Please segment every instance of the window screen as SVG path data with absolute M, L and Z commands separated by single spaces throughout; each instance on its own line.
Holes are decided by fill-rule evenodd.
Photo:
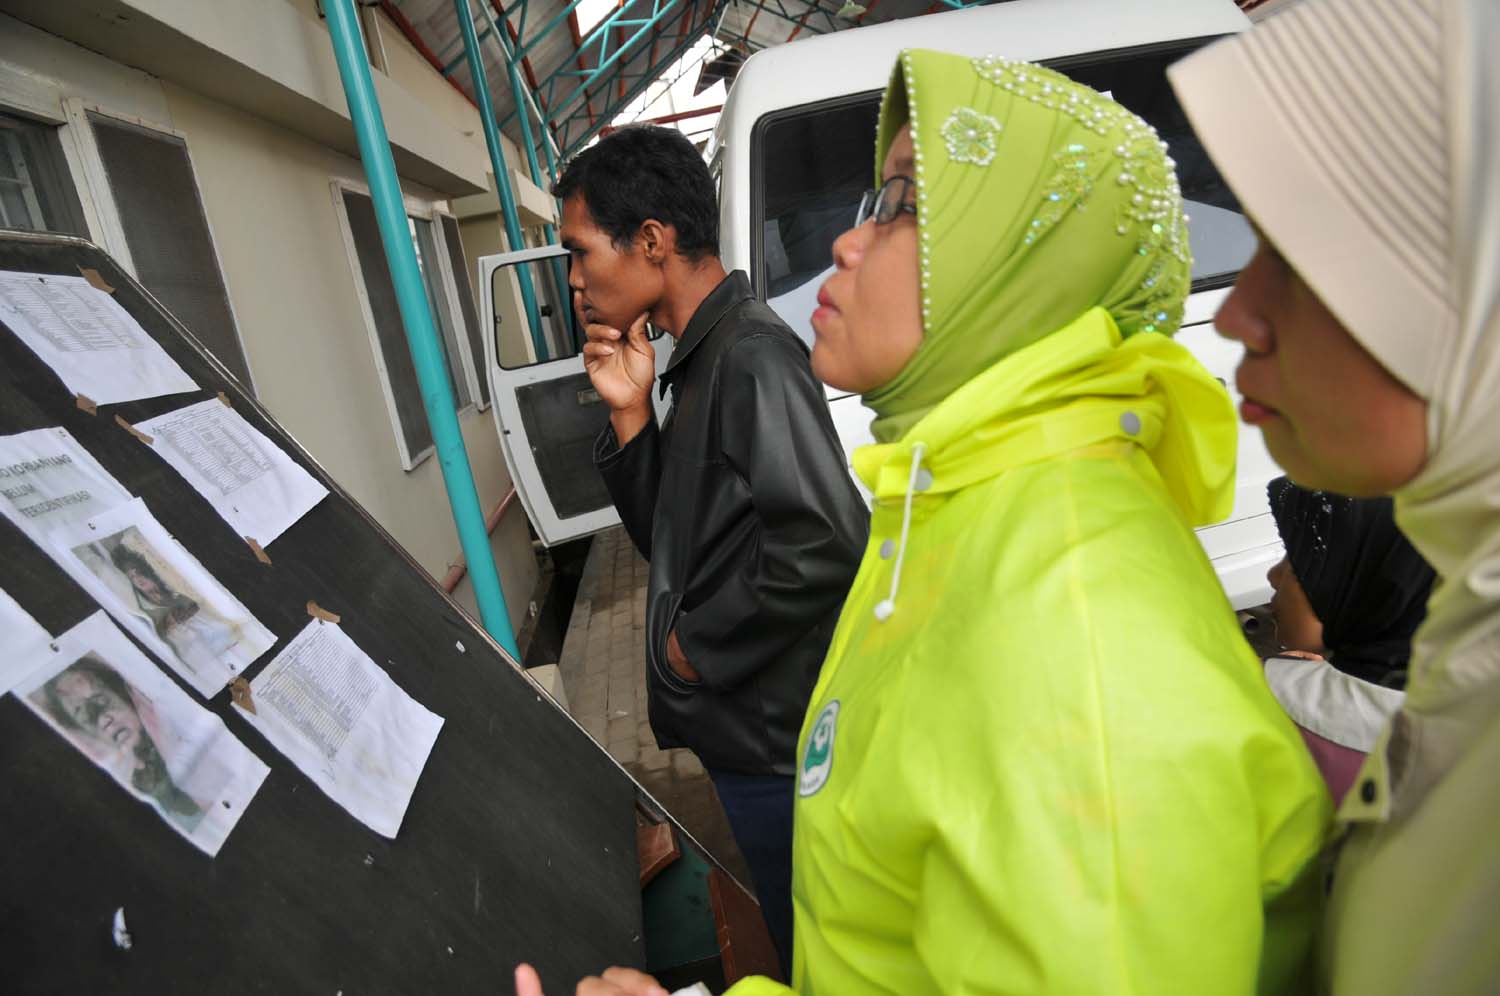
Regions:
M 360 192 L 342 189 L 341 194 L 384 365 L 387 383 L 395 408 L 409 468 L 433 445 L 432 437 L 371 198 Z M 408 227 L 436 327 L 445 347 L 445 366 L 457 410 L 471 405 L 465 362 L 460 349 L 456 324 L 448 305 L 448 292 L 435 258 L 439 250 L 431 220 L 408 217 Z
M 341 193 L 386 373 L 386 377 L 396 410 L 399 430 L 410 462 L 432 445 L 433 440 L 426 417 L 414 366 L 410 355 L 393 283 L 390 277 L 372 201 L 364 194 L 346 190 Z
M 88 236 L 79 200 L 69 175 L 56 128 L 0 112 L 0 227 Z
M 460 237 L 458 221 L 452 217 L 440 216 L 443 237 L 450 265 L 457 287 L 462 323 L 476 370 L 480 397 L 484 405 L 490 404 L 490 392 L 482 337 L 474 294 Z
M 248 390 L 250 386 L 248 366 L 239 340 L 185 142 L 175 136 L 141 128 L 101 115 L 88 115 L 138 279 L 172 311 Z

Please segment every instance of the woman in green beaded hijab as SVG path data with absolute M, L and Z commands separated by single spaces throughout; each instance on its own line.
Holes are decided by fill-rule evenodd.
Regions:
M 922 86 L 893 87 L 882 107 L 876 157 L 878 175 L 899 132 L 907 125 L 914 147 L 924 337 L 918 351 L 893 379 L 864 395 L 877 414 L 876 438 L 891 442 L 972 376 L 1096 306 L 1105 309 L 1125 337 L 1141 331 L 1171 334 L 1180 326 L 1191 266 L 1180 190 L 1166 148 L 1146 123 L 1108 98 L 1046 70 L 991 57 L 978 62 L 914 53 L 902 64 L 923 77 Z
M 800 741 L 793 872 L 796 991 L 829 993 L 1110 992 L 1298 992 L 1319 900 L 1313 867 L 1330 815 L 1330 799 L 1296 732 L 1274 701 L 1192 529 L 1229 513 L 1237 432 L 1229 395 L 1171 335 L 1180 323 L 1191 274 L 1181 197 L 1167 149 L 1147 124 L 1111 99 L 1046 69 L 1005 60 L 908 51 L 899 62 L 880 115 L 876 182 L 853 228 L 835 243 L 836 270 L 819 293 L 813 367 L 828 384 L 860 393 L 875 412 L 875 444 L 855 452 L 855 468 L 873 495 L 871 537 L 812 698 Z M 768 980 L 748 980 L 735 994 L 781 991 Z

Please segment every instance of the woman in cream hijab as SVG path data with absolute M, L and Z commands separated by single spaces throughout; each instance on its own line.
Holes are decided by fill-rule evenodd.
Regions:
M 1500 983 L 1500 58 L 1500 4 L 1492 0 L 1308 0 L 1245 34 L 1190 57 L 1172 70 L 1173 84 L 1199 135 L 1262 232 L 1262 246 L 1219 313 L 1219 329 L 1247 347 L 1238 378 L 1244 419 L 1263 430 L 1269 450 L 1299 483 L 1360 496 L 1394 493 L 1397 522 L 1441 577 L 1415 641 L 1404 709 L 1393 718 L 1338 813 L 1348 830 L 1338 857 L 1323 950 L 1326 983 L 1339 994 L 1495 992 Z

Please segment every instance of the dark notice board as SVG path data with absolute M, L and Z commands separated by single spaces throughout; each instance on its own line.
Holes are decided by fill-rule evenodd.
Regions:
M 206 704 L 272 771 L 215 859 L 202 854 L 9 695 L 0 699 L 0 991 L 7 993 L 425 993 L 508 993 L 516 960 L 537 963 L 550 992 L 569 992 L 580 977 L 610 964 L 640 965 L 644 959 L 635 839 L 636 786 L 404 553 L 174 321 L 99 248 L 76 239 L 0 234 L 0 269 L 77 275 L 81 266 L 99 270 L 121 303 L 204 390 L 80 412 L 65 385 L 9 330 L 0 325 L 0 434 L 62 425 L 279 639 L 246 675 L 252 679 L 308 622 L 308 599 L 342 615 L 342 627 L 406 692 L 445 720 L 395 841 L 385 839 L 347 814 L 235 713 L 226 688 Z M 173 469 L 114 422 L 117 413 L 132 424 L 219 393 L 333 493 L 269 547 L 272 566 L 259 563 L 245 543 Z M 99 606 L 5 518 L 0 517 L 0 585 L 50 633 L 62 633 Z M 134 945 L 119 951 L 110 936 L 113 913 L 123 906 Z

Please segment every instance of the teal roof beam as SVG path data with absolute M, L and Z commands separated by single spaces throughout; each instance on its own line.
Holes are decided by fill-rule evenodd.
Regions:
M 624 95 L 607 108 L 599 117 L 600 125 L 590 129 L 581 137 L 568 145 L 565 155 L 572 156 L 584 146 L 603 125 L 608 123 L 622 109 L 628 105 L 659 77 L 661 73 L 653 73 L 648 70 L 640 76 Z M 703 31 L 718 12 L 727 6 L 728 0 L 717 0 L 702 20 L 690 28 L 659 63 L 668 67 L 676 62 L 701 36 Z M 606 83 L 613 84 L 623 73 L 623 69 Z
M 566 7 L 552 18 L 544 27 L 534 34 L 530 42 L 525 42 L 525 33 L 518 33 L 518 38 L 522 39 L 523 43 L 517 52 L 517 59 L 523 58 L 556 27 L 562 23 L 580 4 L 583 0 L 570 0 Z M 593 37 L 619 14 L 621 10 L 617 9 L 580 41 L 578 47 L 580 51 L 592 41 Z
M 761 12 L 792 24 L 802 24 L 801 15 L 793 15 L 788 12 L 782 0 L 775 0 L 775 10 L 762 2 L 758 2 L 752 5 Z M 818 34 L 827 33 L 820 29 L 816 29 L 804 24 L 803 29 Z M 749 39 L 745 39 L 748 45 Z
M 643 22 L 640 28 L 605 58 L 601 49 L 601 60 L 583 76 L 579 86 L 556 104 L 548 99 L 549 117 L 554 122 L 585 96 L 585 90 L 609 71 L 620 58 L 645 37 L 672 12 L 676 9 L 681 0 L 654 0 L 652 16 Z M 579 75 L 580 70 L 568 71 L 563 66 L 554 72 L 542 86 L 554 87 L 559 78 Z
M 460 65 L 464 63 L 466 57 L 463 47 L 463 40 L 461 32 L 458 37 L 443 46 L 437 53 L 439 57 L 449 59 L 444 64 L 441 71 L 445 76 L 450 75 Z M 520 0 L 520 7 L 522 15 L 522 25 L 524 25 L 526 13 L 529 6 L 529 0 Z M 487 28 L 478 35 L 481 42 L 490 35 L 492 28 Z M 456 50 L 457 54 L 449 58 L 449 54 Z
M 524 38 L 530 9 L 529 0 L 522 0 L 519 23 L 516 27 L 516 39 L 520 39 Z
M 623 7 L 612 12 L 583 39 L 576 48 L 575 54 L 581 57 L 586 50 L 597 44 L 596 67 L 581 71 L 587 75 L 579 86 L 563 99 L 570 108 L 575 99 L 586 96 L 594 77 L 600 76 L 626 51 L 661 21 L 678 0 L 668 0 L 663 7 L 663 0 L 653 0 L 652 15 L 640 23 L 644 26 L 611 53 L 610 36 L 622 18 Z M 579 70 L 568 71 L 566 60 L 539 85 L 539 90 L 543 91 L 543 103 L 548 107 L 549 121 L 557 121 L 553 98 L 556 94 L 558 81 L 563 78 L 578 77 Z M 518 57 L 524 56 L 530 45 L 540 40 L 540 36 L 517 50 Z M 510 123 L 513 112 L 501 122 L 502 128 Z
M 564 22 L 584 0 L 571 0 L 566 6 L 533 35 L 531 41 L 523 44 L 514 54 L 516 61 L 524 59 L 536 44 L 542 41 L 555 28 Z M 524 40 L 526 36 L 526 22 L 529 12 L 529 4 L 523 2 L 521 13 L 521 24 L 517 31 L 517 38 Z M 444 65 L 443 72 L 448 75 L 463 62 L 464 56 L 462 52 Z M 481 40 L 488 36 L 490 32 L 488 28 L 478 36 Z M 589 39 L 585 39 L 579 46 L 580 51 Z M 595 34 L 591 31 L 590 38 Z

